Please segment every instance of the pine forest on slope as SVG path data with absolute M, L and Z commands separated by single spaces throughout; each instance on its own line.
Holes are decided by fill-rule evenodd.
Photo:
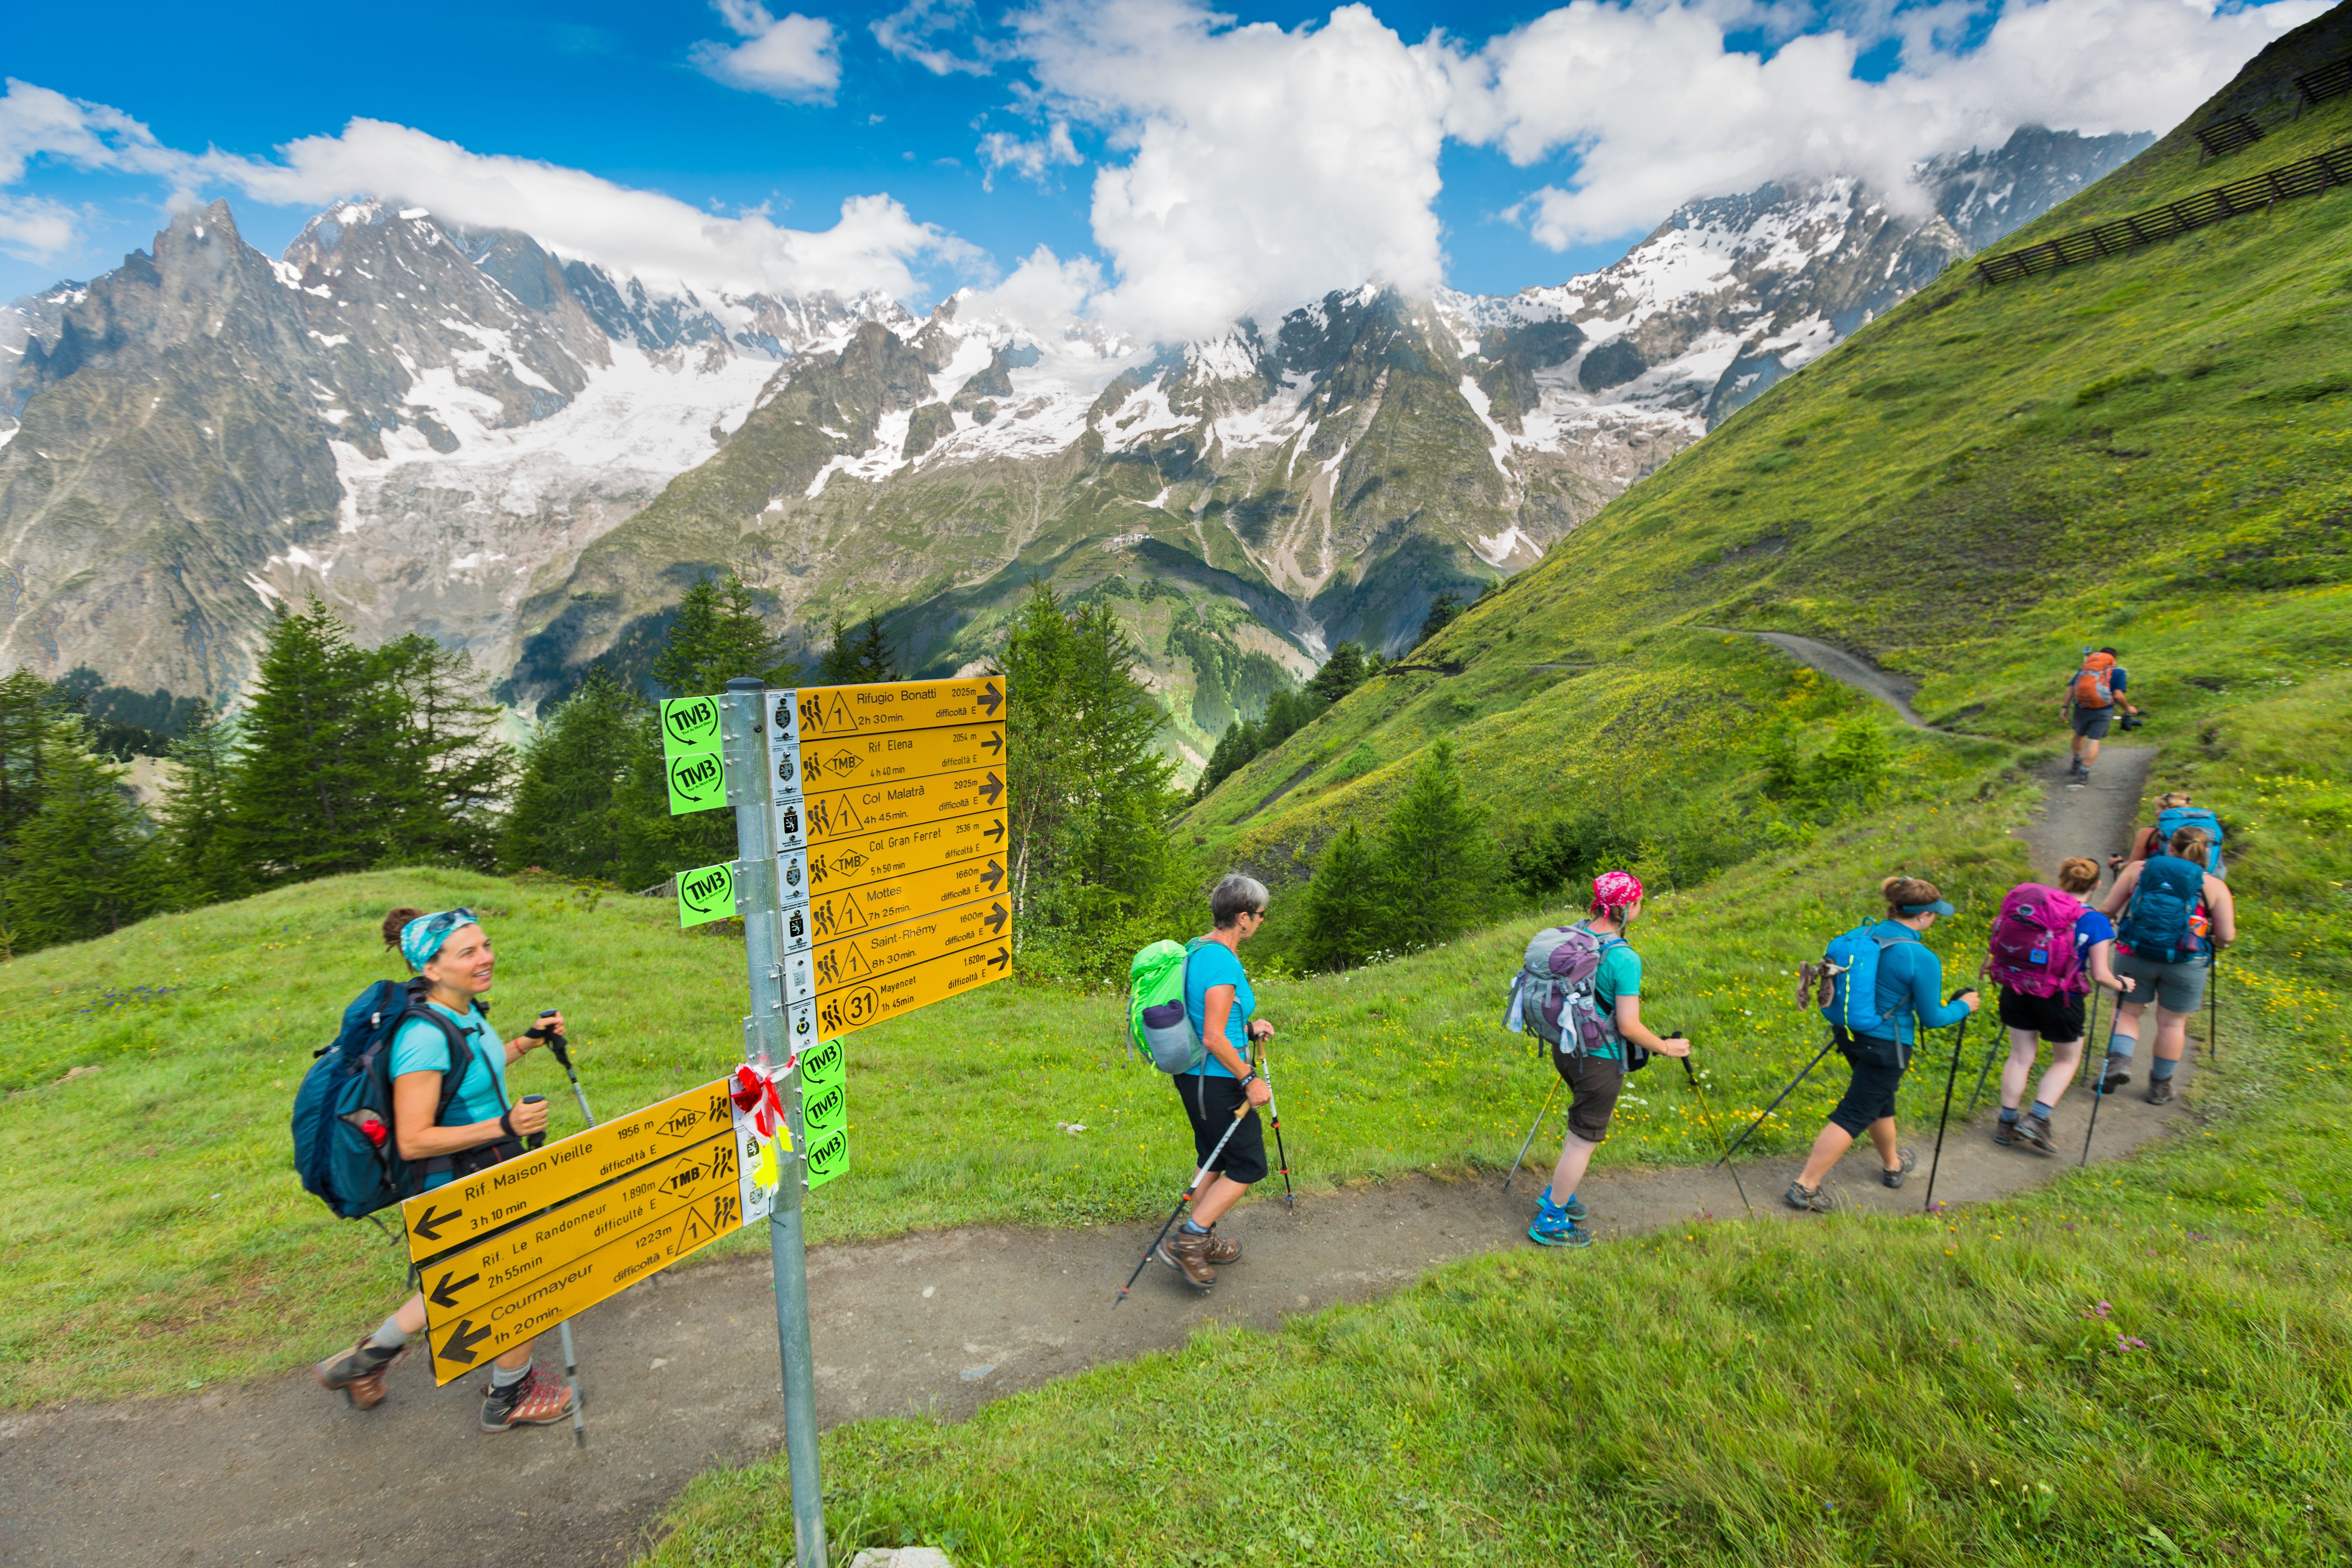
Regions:
M 640 679 L 685 581 L 736 569 L 803 646 L 835 617 L 882 610 L 908 666 L 946 670 L 991 647 L 1030 577 L 1116 600 L 1191 760 L 1346 638 L 1400 652 L 1439 592 L 1471 593 L 1521 567 L 1709 426 L 1964 256 L 2116 164 L 2147 140 L 2021 131 L 2000 151 L 1941 160 L 1922 173 L 1935 211 L 1909 216 L 1846 179 L 1689 204 L 1612 268 L 1511 298 L 1340 293 L 1261 327 L 1168 350 L 961 312 L 964 294 L 919 321 L 888 299 L 671 297 L 507 232 L 466 232 L 392 203 L 354 199 L 317 216 L 276 263 L 243 244 L 226 203 L 181 215 L 145 253 L 93 283 L 63 285 L 0 311 L 0 545 L 6 598 L 0 658 L 52 677 L 88 668 L 110 686 L 235 701 L 274 605 L 322 594 L 369 643 L 415 629 L 472 654 L 524 711 L 570 689 L 595 658 Z

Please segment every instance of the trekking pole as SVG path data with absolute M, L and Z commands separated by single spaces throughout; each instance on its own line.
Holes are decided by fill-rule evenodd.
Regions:
M 1933 1214 L 1933 1193 L 1940 1161 L 1940 1154 L 1969 1017 L 1965 1016 L 1958 1025 L 1948 1075 L 1947 1086 L 1923 1210 L 1927 1214 Z M 1947 1001 L 1954 1001 L 1966 991 L 1965 987 Z
M 576 1447 L 585 1447 L 585 1433 L 575 1348 L 569 1319 L 559 1324 L 559 1340 L 565 1364 L 565 1376 L 572 1397 L 572 1417 Z M 567 1075 L 587 1127 L 593 1127 L 596 1123 L 568 1052 L 568 1041 L 561 1031 L 534 1029 L 526 1034 L 538 1034 Z M 555 1010 L 544 1010 L 538 1016 L 542 1019 L 555 1016 Z
M 2218 952 L 2209 970 L 2208 988 L 2209 997 L 2209 1017 L 2208 1053 L 2209 1064 L 2218 1058 Z
M 1502 1186 L 1501 1191 L 1507 1193 L 1510 1184 L 1548 1114 L 1560 1081 L 1555 1072 L 1544 1101 Z
M 1747 1129 L 1729 1145 L 1717 1164 L 1726 1164 L 1731 1156 L 1747 1140 L 1801 1083 L 1837 1044 L 1833 1032 L 1831 1038 L 1815 1057 Z
M 1234 1120 L 1197 1171 L 1158 1235 L 1148 1247 L 1114 1303 L 1114 1308 L 1126 1299 L 1135 1281 L 1191 1201 L 1251 1107 L 1245 1097 L 1234 1114 Z
M 1989 1047 L 1978 1081 L 1964 1116 L 1964 1121 L 1972 1116 L 1979 1104 L 1989 1079 L 1991 1067 L 2001 1052 L 2005 1042 L 1997 1033 L 1992 1044 Z
M 2094 1109 L 2089 1119 L 2082 1157 L 2078 1167 L 2086 1167 L 2099 1109 L 2105 1098 L 2106 1076 L 2104 1047 L 2100 1047 L 2101 1058 L 2095 1079 Z M 2086 1058 L 2096 1045 L 2095 1020 L 2103 987 L 2094 983 L 2084 1040 L 2084 1051 Z
M 1269 1092 L 1268 1110 L 1277 1146 L 1277 1158 L 1285 1183 L 1285 1200 L 1286 1208 L 1295 1213 L 1295 1201 L 1286 1155 L 1281 1134 L 1278 1104 L 1276 1099 L 1264 1041 L 1259 1041 L 1257 1070 L 1267 1085 Z
M 1729 1172 L 1748 1214 L 1753 1217 L 1752 1205 L 1745 1196 L 1744 1186 L 1730 1162 L 1729 1149 L 1725 1146 L 1719 1129 L 1714 1123 L 1702 1083 L 1692 1065 L 1689 1056 L 1685 1054 L 1681 1059 L 1688 1083 L 1697 1096 L 1703 1121 L 1723 1152 L 1720 1162 Z

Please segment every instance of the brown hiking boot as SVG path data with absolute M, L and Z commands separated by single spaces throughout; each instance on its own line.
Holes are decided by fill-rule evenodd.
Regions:
M 2056 1154 L 2059 1151 L 2053 1137 L 2052 1127 L 2048 1120 L 2030 1113 L 2021 1118 L 2019 1126 L 2023 1140 L 2034 1149 L 2044 1154 Z
M 1211 1236 L 1204 1252 L 1205 1260 L 1210 1264 L 1221 1266 L 1237 1261 L 1242 1255 L 1243 1244 L 1237 1241 L 1215 1237 L 1213 1225 L 1211 1228 Z
M 363 1338 L 353 1349 L 318 1363 L 313 1372 L 320 1385 L 329 1390 L 344 1392 L 349 1405 L 362 1411 L 374 1408 L 386 1398 L 385 1373 L 404 1354 L 405 1347 L 386 1352 Z
M 520 1425 L 551 1425 L 567 1418 L 572 1410 L 572 1397 L 569 1390 L 534 1365 L 521 1381 L 503 1390 L 488 1384 L 481 1390 L 485 1397 L 480 1420 L 483 1432 L 499 1433 Z
M 1155 1252 L 1160 1260 L 1177 1271 L 1186 1283 L 1203 1292 L 1215 1284 L 1216 1275 L 1209 1261 L 1209 1252 L 1214 1239 L 1208 1235 L 1191 1236 L 1178 1230 L 1162 1241 Z
M 2147 1102 L 2154 1105 L 2159 1105 L 2171 1101 L 2175 1096 L 2173 1080 L 2169 1079 L 2151 1080 L 2146 1097 Z

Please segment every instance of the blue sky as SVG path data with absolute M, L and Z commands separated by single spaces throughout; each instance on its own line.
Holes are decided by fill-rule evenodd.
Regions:
M 77 157 L 63 132 L 0 121 L 0 299 L 108 268 L 148 240 L 172 196 L 229 195 L 248 239 L 274 255 L 323 201 L 325 174 L 276 181 L 252 174 L 298 138 L 337 138 L 353 119 L 383 121 L 482 157 L 539 161 L 721 214 L 761 213 L 782 230 L 827 231 L 848 197 L 887 194 L 930 239 L 875 239 L 874 279 L 927 301 L 944 288 L 993 283 L 1043 245 L 1062 263 L 1091 263 L 1144 329 L 1184 327 L 1243 300 L 1272 305 L 1364 271 L 1500 293 L 1604 265 L 1683 199 L 1841 167 L 1898 182 L 1903 160 L 2038 121 L 2094 130 L 2165 129 L 2277 31 L 2326 7 L 2295 0 L 2211 16 L 2178 0 L 2053 0 L 2002 6 L 1772 5 L 1733 0 L 1575 8 L 1383 3 L 1364 13 L 1301 5 L 1234 7 L 1247 33 L 1178 0 L 1120 0 L 1013 13 L 943 0 L 907 7 L 808 4 L 790 16 L 673 0 L 635 5 L 239 5 L 233 10 L 132 1 L 106 10 L 17 6 L 0 45 L 0 74 L 145 125 L 159 152 Z M 772 19 L 828 45 L 837 81 L 776 84 L 714 52 L 758 40 Z M 1253 96 L 1310 70 L 1342 75 L 1271 110 Z M 1091 216 L 1097 174 L 1125 171 L 1112 222 Z M 1334 164 L 1328 142 L 1366 149 L 1360 167 Z M 240 160 L 241 174 L 202 163 L 208 150 Z M 337 166 L 403 179 L 356 155 Z

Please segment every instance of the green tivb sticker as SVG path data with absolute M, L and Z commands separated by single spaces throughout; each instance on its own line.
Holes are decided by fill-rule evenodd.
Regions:
M 721 745 L 721 726 L 719 699 L 714 696 L 698 696 L 665 700 L 660 705 L 660 721 L 666 758 L 698 752 L 717 752 Z
M 822 1138 L 812 1137 L 808 1142 L 806 1178 L 808 1187 L 814 1189 L 845 1173 L 848 1163 L 846 1130 L 845 1126 Z
M 845 1126 L 846 1099 L 845 1082 L 833 1082 L 813 1092 L 803 1086 L 803 1112 L 804 1136 L 812 1145 L 822 1142 L 829 1134 Z
M 803 1053 L 800 1058 L 800 1069 L 804 1102 L 814 1098 L 819 1088 L 842 1083 L 845 1074 L 845 1052 L 843 1041 L 835 1039 L 822 1042 Z
M 680 815 L 727 805 L 724 770 L 719 752 L 702 752 L 672 756 L 666 760 L 670 815 Z
M 733 917 L 738 913 L 733 863 L 721 863 L 679 873 L 676 879 L 680 927 L 688 927 Z

